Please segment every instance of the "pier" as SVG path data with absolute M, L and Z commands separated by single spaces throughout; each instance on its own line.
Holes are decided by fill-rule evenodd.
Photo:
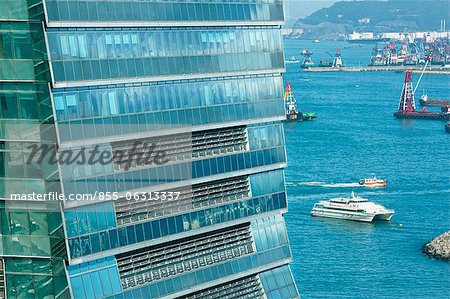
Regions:
M 368 66 L 346 67 L 311 67 L 303 69 L 304 72 L 368 72 L 385 71 L 389 71 L 404 72 L 409 71 L 413 73 L 422 73 L 422 66 L 414 66 L 392 65 L 388 65 L 386 66 Z M 427 74 L 450 75 L 450 67 L 436 67 L 436 66 L 423 71 L 423 72 Z

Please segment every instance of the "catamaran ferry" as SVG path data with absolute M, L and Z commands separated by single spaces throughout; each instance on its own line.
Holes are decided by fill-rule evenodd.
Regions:
M 394 210 L 390 210 L 378 204 L 371 202 L 364 198 L 357 196 L 356 197 L 352 191 L 352 197 L 348 198 L 335 198 L 328 200 L 321 201 L 315 204 L 310 215 L 315 216 L 333 218 L 366 222 L 370 222 L 377 220 L 389 221 L 392 217 L 394 213 Z

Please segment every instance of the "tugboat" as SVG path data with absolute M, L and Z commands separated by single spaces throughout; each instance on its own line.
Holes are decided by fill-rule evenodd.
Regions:
M 368 187 L 383 187 L 387 185 L 387 180 L 384 180 L 376 178 L 376 177 L 373 173 L 373 177 L 372 178 L 368 178 L 360 179 L 359 181 L 359 185 L 365 186 Z
M 326 199 L 315 204 L 311 212 L 311 216 L 315 216 L 340 219 L 366 222 L 370 222 L 377 220 L 389 221 L 392 217 L 395 211 L 387 209 L 381 205 L 371 202 L 364 198 L 357 196 L 352 192 L 351 197 L 347 198 L 333 198 L 328 201 Z
M 311 112 L 305 112 L 303 113 L 299 111 L 296 105 L 296 101 L 292 90 L 291 85 L 289 82 L 287 82 L 284 97 L 284 99 L 286 118 L 287 121 L 307 121 L 312 120 L 316 118 L 315 114 Z

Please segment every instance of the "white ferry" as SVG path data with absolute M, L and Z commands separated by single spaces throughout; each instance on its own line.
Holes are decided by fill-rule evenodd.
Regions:
M 315 216 L 350 220 L 366 222 L 370 222 L 377 220 L 389 221 L 392 217 L 394 213 L 394 210 L 390 210 L 378 204 L 371 202 L 364 198 L 357 196 L 356 197 L 352 191 L 352 197 L 348 198 L 333 198 L 333 199 L 321 201 L 315 204 L 311 212 L 312 216 Z

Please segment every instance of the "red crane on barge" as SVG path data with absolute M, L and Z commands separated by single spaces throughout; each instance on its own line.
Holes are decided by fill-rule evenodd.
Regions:
M 398 119 L 419 119 L 442 120 L 450 120 L 450 113 L 449 109 L 442 109 L 442 112 L 429 112 L 424 106 L 422 111 L 417 111 L 414 99 L 414 95 L 416 90 L 419 85 L 429 60 L 427 60 L 415 89 L 413 89 L 411 71 L 407 71 L 405 77 L 404 83 L 400 100 L 397 112 L 394 113 L 394 117 Z

